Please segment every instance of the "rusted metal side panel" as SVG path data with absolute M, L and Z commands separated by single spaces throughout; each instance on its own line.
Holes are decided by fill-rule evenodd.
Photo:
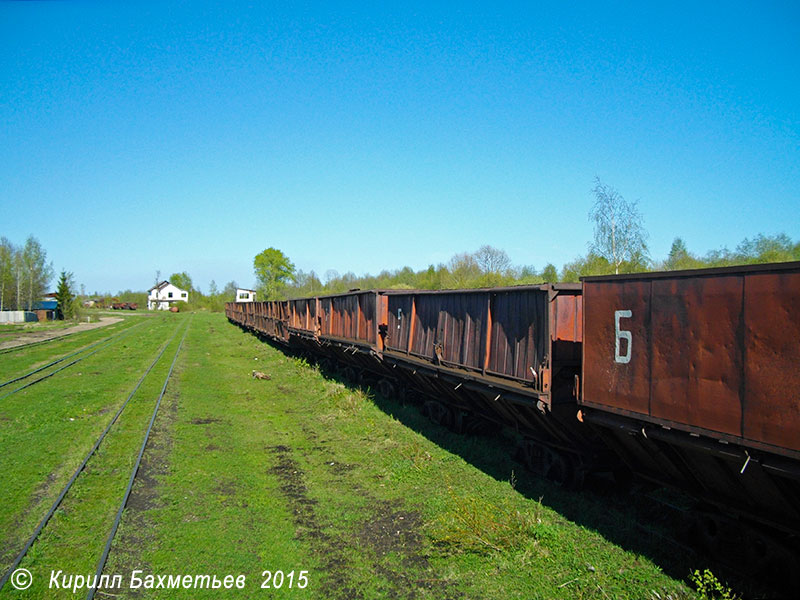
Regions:
M 320 326 L 320 335 L 331 335 L 332 330 L 332 326 L 331 322 L 332 318 L 332 303 L 333 299 L 328 297 L 319 298 L 319 310 L 318 319 Z
M 547 301 L 547 292 L 538 290 L 527 290 L 518 292 L 505 292 L 494 294 L 491 310 L 491 328 L 489 361 L 487 370 L 499 374 L 526 381 L 531 381 L 535 378 L 531 369 L 537 371 L 546 353 L 548 308 Z
M 413 330 L 410 343 L 410 352 L 418 356 L 430 359 L 434 358 L 434 346 L 436 342 L 439 321 L 440 301 L 439 295 L 431 295 L 425 294 L 414 297 L 415 312 L 412 324 L 410 326 Z
M 391 293 L 388 297 L 388 326 L 387 347 L 439 363 L 510 378 L 526 383 L 531 383 L 549 351 L 550 288 L 537 286 L 528 288 L 510 288 L 452 292 L 435 292 Z M 570 297 L 563 309 L 565 324 L 569 315 L 571 340 L 579 336 L 581 328 L 577 323 L 579 306 L 574 297 L 580 293 L 577 289 L 565 293 Z
M 746 275 L 744 284 L 745 346 L 745 392 L 743 434 L 746 438 L 800 451 L 800 272 L 780 274 Z
M 737 436 L 741 435 L 742 345 L 742 314 L 743 278 L 738 276 L 655 280 L 651 284 L 651 395 L 650 414 L 653 418 L 696 426 Z M 635 347 L 633 353 L 641 351 Z
M 353 339 L 357 339 L 358 315 L 358 298 L 355 296 L 341 296 L 333 299 L 333 325 L 331 335 L 341 338 Z
M 608 282 L 584 283 L 583 298 L 584 337 L 583 344 L 583 399 L 587 403 L 649 415 L 651 357 L 650 352 L 650 281 L 630 281 Z
M 304 298 L 289 301 L 289 325 L 293 328 L 305 331 L 313 332 L 312 328 L 313 324 L 312 316 L 315 303 L 314 298 Z
M 413 294 L 393 294 L 388 296 L 388 323 L 386 343 L 387 348 L 404 352 L 409 351 L 409 335 L 411 322 L 414 317 L 412 313 Z
M 606 409 L 670 427 L 793 456 L 800 447 L 800 262 L 698 271 L 625 276 L 584 280 L 584 354 L 581 404 Z
M 358 295 L 359 313 L 359 322 L 358 331 L 360 340 L 375 344 L 377 331 L 376 320 L 376 316 L 377 304 L 376 299 L 377 295 L 373 292 Z
M 484 337 L 482 333 L 486 302 L 486 293 L 441 295 L 436 342 L 439 346 L 442 358 L 445 362 L 474 369 L 483 369 L 483 351 Z
M 439 293 L 414 295 L 414 302 L 410 309 L 413 314 L 409 324 L 409 332 L 413 331 L 411 353 L 445 363 L 477 369 L 483 369 L 483 342 L 482 337 L 486 298 L 484 293 L 469 294 L 465 293 L 455 294 Z
M 583 337 L 582 314 L 582 295 L 578 293 L 559 293 L 555 298 L 553 302 L 554 306 L 551 311 L 553 318 L 551 329 L 551 337 L 553 341 L 582 342 Z
M 319 335 L 367 343 L 373 345 L 377 344 L 378 325 L 377 318 L 378 305 L 377 301 L 378 293 L 374 291 L 367 292 L 355 292 L 347 294 L 309 299 L 308 309 L 310 326 L 314 328 L 319 327 Z

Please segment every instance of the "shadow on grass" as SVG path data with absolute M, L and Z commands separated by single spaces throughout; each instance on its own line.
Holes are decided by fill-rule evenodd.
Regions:
M 515 490 L 528 499 L 539 501 L 573 523 L 598 533 L 611 543 L 651 561 L 670 577 L 690 583 L 690 576 L 695 570 L 708 568 L 721 576 L 735 593 L 744 598 L 782 598 L 785 590 L 780 589 L 781 582 L 761 582 L 693 549 L 685 539 L 691 516 L 679 506 L 688 499 L 678 495 L 657 500 L 665 491 L 637 485 L 621 491 L 612 478 L 599 475 L 588 477 L 583 491 L 568 490 L 528 472 L 522 463 L 514 459 L 518 435 L 507 430 L 487 435 L 464 435 L 455 433 L 428 420 L 415 404 L 384 397 L 374 390 L 350 381 L 337 371 L 317 365 L 323 376 L 353 389 L 361 388 L 379 409 L 448 452 L 456 455 L 498 481 L 515 481 Z M 268 344 L 287 355 L 298 356 L 287 347 L 262 338 Z

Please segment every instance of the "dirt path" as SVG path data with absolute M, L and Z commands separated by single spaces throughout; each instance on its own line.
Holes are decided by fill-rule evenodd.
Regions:
M 49 330 L 38 332 L 27 333 L 14 339 L 5 341 L 0 344 L 0 350 L 26 345 L 85 331 L 114 324 L 123 320 L 121 317 L 101 317 L 98 322 L 90 323 L 80 323 L 74 326 L 68 328 L 56 330 Z

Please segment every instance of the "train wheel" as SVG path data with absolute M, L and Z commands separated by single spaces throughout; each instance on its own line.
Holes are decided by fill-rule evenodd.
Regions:
M 572 466 L 568 458 L 564 455 L 550 449 L 545 449 L 547 453 L 546 462 L 547 463 L 545 475 L 548 479 L 565 488 L 570 487 L 573 477 L 573 471 Z
M 358 371 L 354 368 L 349 366 L 345 366 L 342 370 L 342 374 L 344 378 L 353 383 L 357 383 L 359 380 Z
M 715 557 L 719 557 L 724 548 L 721 522 L 714 515 L 704 512 L 698 512 L 695 516 L 692 528 L 692 538 L 702 550 L 710 556 Z
M 450 427 L 452 422 L 452 415 L 450 409 L 442 403 L 434 400 L 428 400 L 423 404 L 422 413 L 434 423 L 446 427 Z
M 396 391 L 393 382 L 386 378 L 382 378 L 379 382 L 378 386 L 378 390 L 381 396 L 388 399 L 394 398 L 396 395 Z
M 544 446 L 532 440 L 524 440 L 519 443 L 516 453 L 516 457 L 525 465 L 528 470 L 537 475 L 546 478 L 550 468 L 552 460 L 551 452 Z
M 547 447 L 532 440 L 525 440 L 517 448 L 517 458 L 532 472 L 537 475 L 548 479 L 562 487 L 569 489 L 578 489 L 582 487 L 585 475 L 585 471 L 578 459 L 569 455 Z
M 378 381 L 373 373 L 366 370 L 361 370 L 359 377 L 359 385 L 366 389 L 367 388 L 374 389 L 377 385 Z
M 474 414 L 470 414 L 464 417 L 464 430 L 466 433 L 479 435 L 486 434 L 493 434 L 499 432 L 499 427 L 493 422 L 481 416 Z

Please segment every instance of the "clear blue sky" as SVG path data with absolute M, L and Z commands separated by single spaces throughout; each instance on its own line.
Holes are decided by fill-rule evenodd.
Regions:
M 748 3 L 634 3 L 404 4 L 399 8 L 375 8 L 327 2 L 290 7 L 257 2 L 0 2 L 0 233 L 20 245 L 30 233 L 40 239 L 56 269 L 70 269 L 89 292 L 148 288 L 158 268 L 164 276 L 186 269 L 204 291 L 211 280 L 251 285 L 253 256 L 270 245 L 281 249 L 303 270 L 373 273 L 406 265 L 419 269 L 487 243 L 506 250 L 516 264 L 559 266 L 585 252 L 593 231 L 587 217 L 595 175 L 641 206 L 654 258 L 664 258 L 675 235 L 683 237 L 692 252 L 735 246 L 745 237 L 783 232 L 800 239 L 800 3 L 764 1 Z

